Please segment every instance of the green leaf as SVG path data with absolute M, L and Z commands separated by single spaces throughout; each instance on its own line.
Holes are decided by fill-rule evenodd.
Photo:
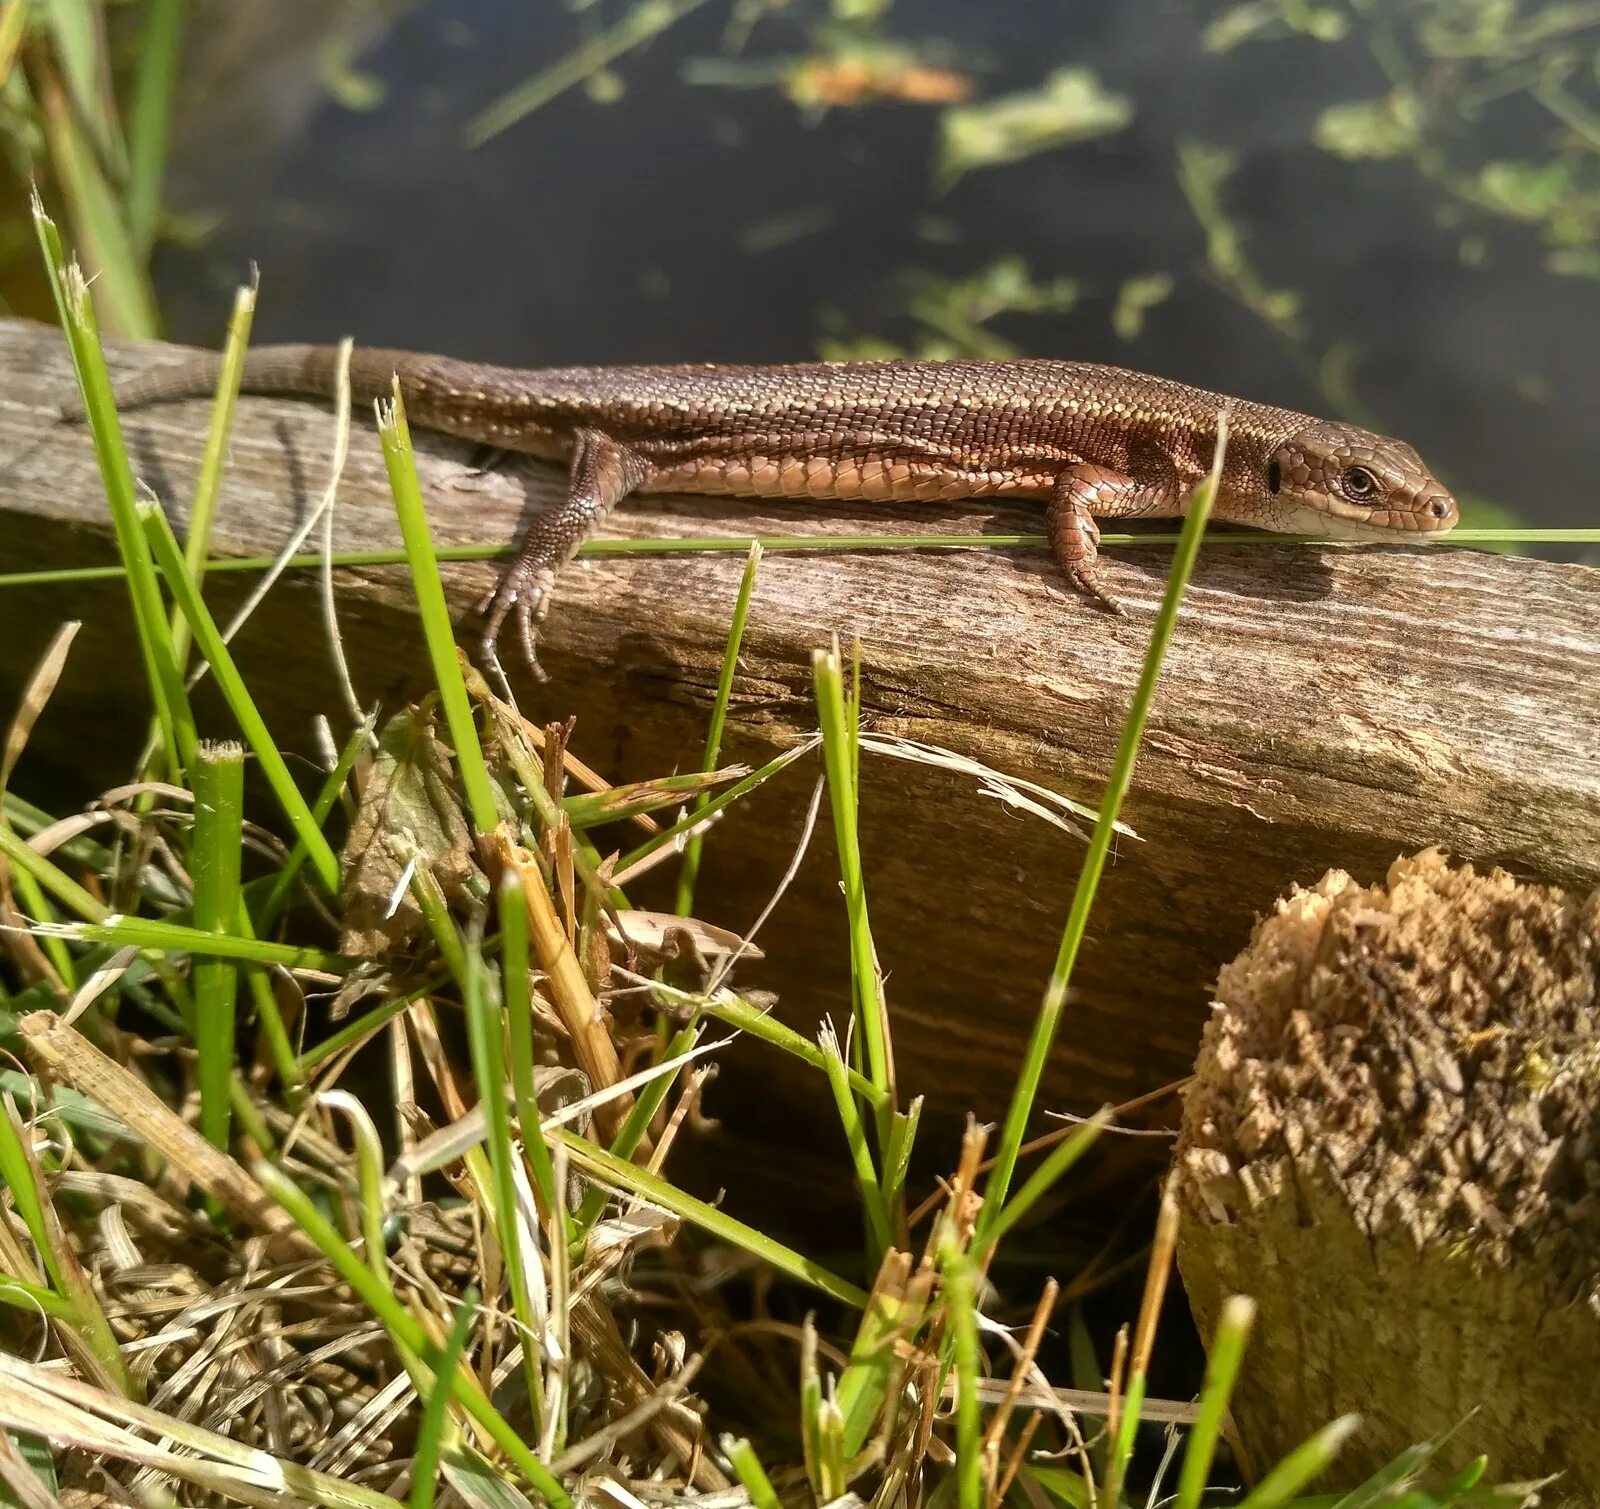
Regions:
M 1348 19 L 1337 7 L 1310 4 L 1305 0 L 1250 0 L 1231 6 L 1210 21 L 1203 34 L 1202 45 L 1210 53 L 1223 53 L 1249 41 L 1278 39 L 1298 33 L 1326 43 L 1341 40 L 1348 34 Z
M 1542 164 L 1502 160 L 1485 164 L 1475 181 L 1473 197 L 1483 207 L 1512 218 L 1533 222 L 1546 219 L 1566 195 L 1572 183 L 1573 165 L 1565 159 Z
M 951 107 L 943 115 L 939 175 L 946 188 L 971 170 L 1022 160 L 1035 154 L 1121 131 L 1133 120 L 1134 108 L 1131 98 L 1106 89 L 1091 69 L 1076 67 L 1056 70 L 1038 88 L 981 103 Z
M 1023 1475 L 1030 1477 L 1053 1500 L 1069 1509 L 1086 1509 L 1092 1502 L 1087 1484 L 1080 1473 L 1046 1465 L 1026 1465 L 1021 1470 Z
M 1378 99 L 1348 101 L 1325 108 L 1314 127 L 1313 139 L 1321 149 L 1347 161 L 1392 159 L 1415 151 L 1420 142 L 1423 122 L 1421 108 L 1413 92 L 1399 88 Z
M 1133 341 L 1142 333 L 1146 315 L 1170 297 L 1174 290 L 1175 284 L 1172 275 L 1162 272 L 1126 279 L 1120 287 L 1112 317 L 1112 328 L 1120 340 Z

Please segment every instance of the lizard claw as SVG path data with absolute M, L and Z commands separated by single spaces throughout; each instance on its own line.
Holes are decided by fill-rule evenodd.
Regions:
M 1104 609 L 1114 616 L 1126 616 L 1126 612 L 1119 600 L 1103 584 L 1096 573 L 1085 564 L 1069 572 L 1073 585 L 1100 604 Z
M 519 563 L 513 566 L 476 606 L 476 615 L 482 619 L 480 650 L 488 664 L 498 666 L 497 642 L 507 617 L 514 614 L 525 661 L 535 680 L 542 683 L 550 679 L 537 658 L 538 631 L 548 611 L 555 574 L 547 569 L 529 570 Z

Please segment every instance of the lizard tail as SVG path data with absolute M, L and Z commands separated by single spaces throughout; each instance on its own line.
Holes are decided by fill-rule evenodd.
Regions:
M 333 392 L 338 364 L 336 347 L 297 344 L 259 346 L 246 352 L 240 391 L 254 394 L 323 397 Z M 113 386 L 113 397 L 119 410 L 151 404 L 212 396 L 221 377 L 222 359 L 219 353 L 200 353 L 171 365 L 159 367 Z M 359 347 L 352 353 L 349 372 L 352 402 L 368 402 L 389 395 L 398 352 Z M 61 416 L 66 423 L 81 423 L 87 415 L 80 395 L 62 405 Z

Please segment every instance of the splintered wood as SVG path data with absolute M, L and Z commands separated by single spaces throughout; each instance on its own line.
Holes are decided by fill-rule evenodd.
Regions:
M 1174 1182 L 1182 1206 L 1179 1263 L 1203 1335 L 1211 1336 L 1228 1295 L 1249 1294 L 1260 1308 L 1232 1411 L 1252 1449 L 1269 1462 L 1341 1413 L 1358 1412 L 1363 1425 L 1341 1452 L 1333 1485 L 1351 1486 L 1406 1448 L 1472 1421 L 1442 1453 L 1450 1466 L 1486 1452 L 1497 1481 L 1564 1473 L 1547 1502 L 1593 1504 L 1600 1495 L 1600 1436 L 1594 1429 L 1592 1382 L 1600 1373 L 1600 966 L 1600 891 L 1583 897 L 1450 863 L 1435 850 L 1393 864 L 1385 885 L 1364 888 L 1339 871 L 1282 902 L 1241 955 L 1223 969 L 1185 1111 Z

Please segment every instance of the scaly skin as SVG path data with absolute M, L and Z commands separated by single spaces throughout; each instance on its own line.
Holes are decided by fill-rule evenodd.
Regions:
M 397 374 L 411 424 L 512 451 L 571 462 L 568 501 L 532 522 L 517 560 L 485 605 L 485 647 L 490 653 L 507 612 L 516 612 L 530 666 L 557 572 L 618 501 L 633 492 L 688 492 L 897 502 L 1010 496 L 1041 497 L 1055 554 L 1073 582 L 1118 612 L 1095 576 L 1096 517 L 1178 517 L 1211 464 L 1220 412 L 1229 411 L 1229 439 L 1213 517 L 1271 530 L 1410 540 L 1441 533 L 1458 522 L 1457 504 L 1409 445 L 1355 428 L 1113 367 L 1047 360 L 515 369 L 363 347 L 352 354 L 349 383 L 356 401 L 387 397 Z M 243 391 L 327 398 L 335 392 L 336 347 L 279 346 L 255 349 L 246 356 Z M 131 381 L 117 392 L 122 405 L 207 395 L 218 381 L 220 360 L 207 357 Z

